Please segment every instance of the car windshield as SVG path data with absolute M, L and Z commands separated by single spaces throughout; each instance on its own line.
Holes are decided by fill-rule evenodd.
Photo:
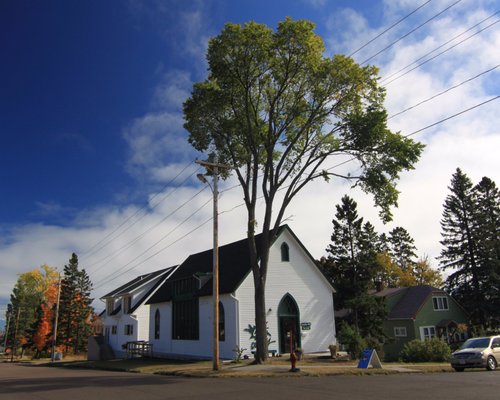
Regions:
M 480 338 L 476 339 L 470 339 L 465 342 L 461 347 L 461 349 L 478 348 L 485 348 L 489 347 L 490 339 L 488 338 Z

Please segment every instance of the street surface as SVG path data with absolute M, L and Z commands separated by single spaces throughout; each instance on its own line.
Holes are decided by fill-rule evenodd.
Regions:
M 406 374 L 367 376 L 298 377 L 278 378 L 182 378 L 153 375 L 90 370 L 83 370 L 0 363 L 0 400 L 117 400 L 196 399 L 210 400 L 231 399 L 241 400 L 270 399 L 303 399 L 307 400 L 332 399 L 367 400 L 371 399 L 398 400 L 419 400 L 429 398 L 444 400 L 478 399 L 483 400 L 500 399 L 500 372 L 474 371 L 458 373 Z

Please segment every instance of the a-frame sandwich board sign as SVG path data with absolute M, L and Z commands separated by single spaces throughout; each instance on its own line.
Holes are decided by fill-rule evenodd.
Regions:
M 382 368 L 382 365 L 378 355 L 375 349 L 371 349 L 369 348 L 364 350 L 360 358 L 357 368 L 366 369 L 370 367 L 375 368 Z

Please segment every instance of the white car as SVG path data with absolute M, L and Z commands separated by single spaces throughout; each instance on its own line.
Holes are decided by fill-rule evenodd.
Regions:
M 468 339 L 460 348 L 451 355 L 451 365 L 455 370 L 460 372 L 467 368 L 485 368 L 489 370 L 495 370 L 500 362 L 500 336 L 493 336 L 489 337 L 481 337 Z

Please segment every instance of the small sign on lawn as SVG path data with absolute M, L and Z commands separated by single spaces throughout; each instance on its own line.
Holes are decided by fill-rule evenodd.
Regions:
M 360 358 L 357 368 L 366 369 L 370 367 L 375 368 L 382 368 L 382 364 L 381 363 L 378 355 L 375 349 L 366 348 L 363 352 Z

